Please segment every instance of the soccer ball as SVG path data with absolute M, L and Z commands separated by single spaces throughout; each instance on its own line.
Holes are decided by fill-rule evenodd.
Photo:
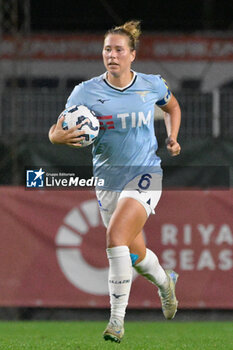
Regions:
M 60 119 L 63 115 L 65 119 L 64 119 L 62 126 L 64 130 L 67 130 L 81 123 L 81 127 L 77 130 L 85 130 L 85 134 L 81 136 L 86 138 L 85 139 L 81 141 L 82 147 L 85 147 L 93 143 L 97 136 L 98 136 L 99 130 L 99 122 L 93 111 L 90 110 L 90 109 L 83 105 L 75 105 L 66 109 L 59 115 L 58 119 Z

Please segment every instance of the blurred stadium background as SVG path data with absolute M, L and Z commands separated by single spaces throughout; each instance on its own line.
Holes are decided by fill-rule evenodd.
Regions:
M 160 74 L 165 78 L 181 105 L 183 118 L 180 134 L 182 154 L 174 160 L 168 157 L 164 144 L 166 135 L 161 113 L 155 109 L 155 128 L 160 147 L 159 154 L 167 171 L 165 175 L 165 190 L 155 217 L 151 218 L 145 228 L 145 234 L 149 246 L 157 252 L 164 267 L 176 269 L 181 275 L 178 290 L 181 308 L 186 316 L 190 315 L 190 310 L 197 310 L 200 318 L 207 313 L 218 318 L 219 313 L 232 316 L 233 303 L 232 254 L 233 237 L 232 214 L 233 106 L 233 4 L 229 1 L 144 1 L 136 5 L 130 1 L 123 2 L 112 0 L 66 1 L 0 0 L 0 220 L 1 224 L 0 233 L 1 248 L 0 255 L 0 317 L 21 319 L 40 318 L 71 318 L 101 316 L 108 306 L 106 279 L 107 273 L 107 263 L 104 253 L 104 229 L 101 224 L 94 193 L 87 191 L 25 191 L 25 169 L 49 168 L 57 171 L 72 166 L 91 166 L 91 148 L 78 151 L 50 144 L 47 136 L 48 130 L 63 109 L 67 98 L 75 85 L 104 71 L 101 55 L 103 33 L 111 27 L 132 18 L 141 19 L 143 33 L 134 69 L 141 72 Z M 144 281 L 135 275 L 129 306 L 132 316 L 153 313 L 159 306 L 152 286 L 144 287 Z

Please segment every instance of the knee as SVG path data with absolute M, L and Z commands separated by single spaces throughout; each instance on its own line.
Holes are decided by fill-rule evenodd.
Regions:
M 111 248 L 124 245 L 128 245 L 124 237 L 121 233 L 122 232 L 117 232 L 112 228 L 108 228 L 106 232 L 106 238 L 107 248 Z

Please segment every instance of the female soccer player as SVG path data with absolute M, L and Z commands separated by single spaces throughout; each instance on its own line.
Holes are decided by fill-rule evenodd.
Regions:
M 167 148 L 172 156 L 178 155 L 181 149 L 177 139 L 181 117 L 180 107 L 176 99 L 169 89 L 165 81 L 158 75 L 150 75 L 134 72 L 130 67 L 136 56 L 136 47 L 140 33 L 140 21 L 131 21 L 110 30 L 105 34 L 103 49 L 103 60 L 106 70 L 104 74 L 82 83 L 76 86 L 68 99 L 66 107 L 82 104 L 93 110 L 98 117 L 101 125 L 99 134 L 93 146 L 93 162 L 94 176 L 104 179 L 104 186 L 96 188 L 96 193 L 103 221 L 107 229 L 107 256 L 109 260 L 109 289 L 111 308 L 110 320 L 103 334 L 105 340 L 120 342 L 124 334 L 124 318 L 132 281 L 132 266 L 148 280 L 157 286 L 162 305 L 162 309 L 166 319 L 172 319 L 175 315 L 178 303 L 175 294 L 175 286 L 178 275 L 173 271 L 165 271 L 161 266 L 155 253 L 146 248 L 142 232 L 143 227 L 150 214 L 154 214 L 154 210 L 161 196 L 162 171 L 160 165 L 160 158 L 156 155 L 157 141 L 154 132 L 154 106 L 155 102 L 165 113 L 165 123 L 168 131 Z M 65 144 L 80 147 L 80 142 L 83 138 L 84 131 L 78 131 L 78 126 L 66 131 L 62 129 L 62 117 L 49 131 L 50 142 L 57 144 Z

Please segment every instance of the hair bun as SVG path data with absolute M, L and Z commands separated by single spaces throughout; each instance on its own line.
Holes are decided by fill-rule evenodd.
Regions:
M 123 25 L 119 26 L 117 26 L 111 29 L 105 34 L 105 38 L 110 34 L 120 34 L 127 35 L 129 39 L 129 45 L 131 49 L 131 50 L 135 50 L 139 40 L 139 36 L 141 35 L 141 26 L 140 28 L 141 21 L 137 20 L 126 21 Z

